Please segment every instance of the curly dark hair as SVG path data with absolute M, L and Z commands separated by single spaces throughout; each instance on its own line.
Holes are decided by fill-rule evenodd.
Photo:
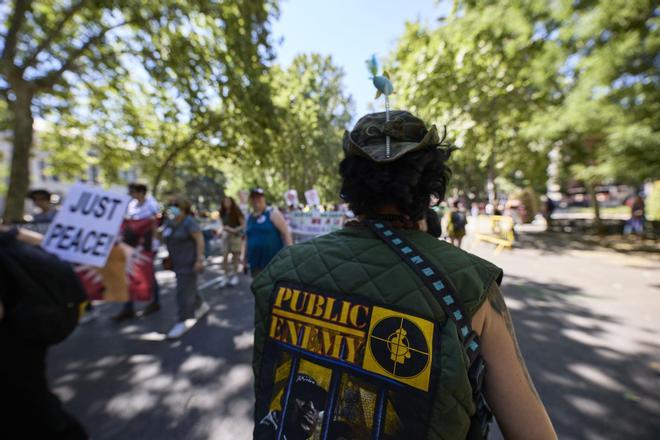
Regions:
M 438 202 L 443 200 L 451 171 L 446 162 L 454 148 L 441 148 L 429 147 L 405 155 L 395 161 L 378 163 L 366 158 L 355 155 L 348 156 L 340 163 L 339 170 L 342 179 L 341 198 L 349 204 L 351 210 L 357 215 L 376 215 L 379 208 L 393 205 L 397 207 L 401 214 L 408 216 L 410 220 L 417 221 L 424 218 L 432 196 L 437 198 Z

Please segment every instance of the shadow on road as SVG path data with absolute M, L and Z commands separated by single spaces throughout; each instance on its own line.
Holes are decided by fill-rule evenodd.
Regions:
M 660 429 L 660 390 L 658 386 L 658 372 L 650 365 L 659 360 L 660 346 L 626 339 L 626 334 L 613 335 L 608 327 L 619 323 L 610 316 L 600 315 L 580 305 L 576 297 L 585 296 L 583 292 L 570 285 L 539 283 L 520 277 L 507 277 L 503 290 L 512 313 L 518 338 L 529 369 L 561 439 L 627 439 L 656 439 Z
M 660 248 L 655 240 L 649 240 L 639 241 L 631 237 L 623 237 L 619 235 L 607 236 L 590 235 L 585 233 L 548 232 L 524 232 L 517 235 L 514 247 L 518 249 L 531 249 L 539 251 L 543 254 L 549 254 L 560 255 L 570 251 L 585 251 L 610 250 L 627 255 L 632 254 L 660 256 Z
M 108 319 L 118 305 L 101 305 L 99 319 L 79 328 L 68 340 L 53 349 L 49 357 L 51 384 L 68 409 L 80 419 L 94 439 L 251 439 L 253 402 L 251 360 L 253 317 L 253 299 L 247 285 L 221 291 L 212 287 L 204 292 L 213 310 L 179 342 L 144 340 L 144 334 L 167 331 L 174 319 L 175 309 L 171 286 L 164 282 L 163 311 L 118 327 Z M 610 315 L 599 314 L 581 303 L 600 300 L 571 285 L 556 283 L 540 283 L 524 277 L 506 276 L 503 290 L 513 315 L 520 343 L 531 373 L 561 439 L 655 438 L 660 429 L 660 393 L 657 368 L 651 364 L 660 360 L 660 346 L 628 338 L 611 330 L 628 328 Z
M 64 343 L 54 348 L 49 356 L 51 385 L 58 395 L 64 399 L 66 408 L 78 417 L 94 439 L 172 439 L 251 438 L 253 401 L 251 360 L 253 317 L 253 298 L 246 284 L 231 290 L 207 289 L 206 296 L 212 311 L 179 341 L 149 341 L 142 337 L 155 331 L 165 333 L 172 324 L 175 316 L 174 298 L 170 290 L 162 297 L 163 309 L 160 313 L 136 320 L 124 325 L 117 325 L 107 319 L 116 308 L 116 304 L 101 305 L 100 318 L 80 328 Z

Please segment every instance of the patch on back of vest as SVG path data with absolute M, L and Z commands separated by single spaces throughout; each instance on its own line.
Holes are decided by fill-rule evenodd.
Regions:
M 302 286 L 279 283 L 273 293 L 261 368 L 260 394 L 257 398 L 257 413 L 261 416 L 255 430 L 255 439 L 372 439 L 425 438 L 427 430 L 433 387 L 433 377 L 439 362 L 438 330 L 433 322 L 404 312 L 366 303 L 355 297 L 333 294 Z

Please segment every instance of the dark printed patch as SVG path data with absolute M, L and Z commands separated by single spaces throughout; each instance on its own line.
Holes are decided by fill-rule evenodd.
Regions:
M 407 313 L 367 304 L 347 295 L 332 295 L 299 286 L 279 284 L 274 291 L 261 372 L 260 394 L 257 398 L 257 414 L 256 439 L 372 439 L 422 438 L 426 432 L 430 410 L 430 393 L 436 329 L 431 321 Z

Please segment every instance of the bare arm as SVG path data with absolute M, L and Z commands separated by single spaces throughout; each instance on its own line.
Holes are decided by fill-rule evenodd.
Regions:
M 487 293 L 487 300 L 473 318 L 474 329 L 481 329 L 482 354 L 487 364 L 487 371 L 485 379 L 485 396 L 506 439 L 524 439 L 553 440 L 557 437 L 548 415 L 528 372 L 517 342 L 511 317 L 497 283 L 493 283 Z
M 203 237 L 202 232 L 198 230 L 198 231 L 191 232 L 191 236 L 192 236 L 196 243 L 197 253 L 197 257 L 194 268 L 197 273 L 202 272 L 204 268 L 204 258 L 205 252 L 204 241 Z
M 21 228 L 17 228 L 17 240 L 21 241 L 27 244 L 38 246 L 42 245 L 44 235 L 27 229 Z M 11 230 L 11 227 L 6 225 L 0 225 L 0 232 L 6 232 Z
M 25 243 L 32 245 L 39 246 L 42 244 L 44 236 L 41 234 L 36 232 L 21 228 L 18 229 L 18 235 L 17 239 Z
M 277 210 L 273 210 L 270 216 L 271 220 L 280 233 L 285 246 L 288 246 L 292 244 L 292 239 L 290 231 L 285 219 L 281 212 Z

